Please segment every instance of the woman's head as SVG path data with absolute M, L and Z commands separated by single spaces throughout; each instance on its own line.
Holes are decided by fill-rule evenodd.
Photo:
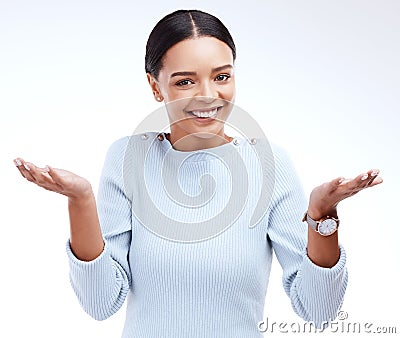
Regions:
M 149 36 L 146 48 L 145 67 L 149 83 L 155 98 L 159 103 L 163 100 L 169 104 L 167 108 L 171 124 L 171 130 L 179 138 L 188 135 L 199 135 L 203 138 L 207 138 L 223 134 L 223 123 L 229 115 L 231 106 L 235 96 L 234 63 L 236 56 L 235 44 L 229 32 L 219 19 L 212 15 L 198 10 L 178 10 L 162 18 L 156 25 Z M 204 118 L 206 114 L 211 115 L 208 119 Z

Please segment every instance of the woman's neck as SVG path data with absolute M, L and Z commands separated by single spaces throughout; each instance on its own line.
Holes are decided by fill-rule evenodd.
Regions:
M 222 131 L 222 135 L 216 134 L 214 136 L 207 138 L 203 138 L 198 136 L 189 134 L 182 137 L 177 136 L 177 133 L 173 133 L 171 130 L 171 133 L 165 133 L 166 138 L 171 144 L 174 149 L 181 151 L 192 151 L 216 147 L 230 142 L 233 140 L 233 137 L 228 136 Z

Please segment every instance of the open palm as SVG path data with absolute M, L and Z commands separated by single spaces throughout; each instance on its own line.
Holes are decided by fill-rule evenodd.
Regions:
M 15 164 L 23 177 L 29 181 L 47 190 L 55 192 L 73 198 L 78 198 L 88 196 L 93 192 L 90 184 L 86 179 L 66 170 L 53 168 L 49 166 L 42 168 L 35 166 L 33 163 L 27 162 L 20 158 L 14 160 Z
M 318 219 L 326 215 L 336 216 L 336 208 L 339 202 L 349 197 L 354 195 L 362 190 L 375 186 L 383 182 L 382 178 L 378 176 L 380 170 L 374 169 L 375 170 L 370 170 L 366 173 L 359 175 L 353 179 L 345 179 L 341 177 L 325 183 L 313 189 L 310 195 L 309 208 L 309 215 L 314 219 Z

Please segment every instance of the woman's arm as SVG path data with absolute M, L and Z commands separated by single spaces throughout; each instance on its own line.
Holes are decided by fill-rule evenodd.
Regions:
M 378 176 L 379 170 L 375 169 L 362 174 L 351 180 L 346 180 L 341 177 L 316 187 L 311 193 L 308 209 L 308 214 L 313 220 L 318 220 L 327 215 L 337 218 L 337 206 L 340 201 L 353 195 L 364 189 L 374 186 L 383 182 L 382 178 Z M 322 236 L 317 232 L 308 227 L 308 238 L 307 253 L 312 262 L 319 266 L 328 268 L 332 267 L 338 262 L 340 254 L 338 239 L 338 231 L 329 236 Z
M 122 166 L 126 146 L 129 139 L 125 138 L 114 143 L 110 148 L 107 154 L 100 180 L 97 202 L 95 200 L 91 186 L 88 181 L 76 175 L 62 169 L 40 168 L 19 158 L 14 161 L 23 177 L 45 189 L 53 191 L 67 196 L 71 228 L 71 235 L 66 244 L 66 248 L 70 270 L 69 274 L 71 285 L 81 306 L 89 315 L 98 320 L 103 320 L 111 316 L 120 309 L 125 300 L 131 284 L 131 276 L 128 259 L 128 255 L 131 239 L 131 202 L 124 193 L 122 174 Z
M 98 257 L 104 249 L 104 243 L 100 227 L 97 211 L 95 198 L 92 190 L 88 195 L 80 198 L 68 198 L 68 204 L 70 223 L 70 242 L 71 250 L 78 259 L 84 261 L 90 261 Z
M 343 302 L 348 280 L 348 274 L 346 266 L 346 253 L 343 246 L 337 243 L 337 233 L 325 238 L 317 233 L 310 233 L 310 227 L 301 219 L 308 207 L 309 215 L 315 219 L 330 214 L 335 217 L 334 210 L 327 210 L 326 206 L 336 205 L 330 201 L 323 198 L 323 196 L 338 197 L 338 191 L 352 191 L 352 195 L 358 191 L 355 187 L 358 180 L 336 180 L 337 189 L 330 183 L 323 184 L 323 188 L 315 188 L 308 201 L 291 160 L 285 150 L 275 145 L 274 150 L 276 172 L 274 196 L 269 208 L 267 231 L 267 237 L 283 270 L 283 287 L 290 299 L 294 311 L 305 320 L 313 322 L 319 328 L 323 328 L 324 323 L 334 319 Z M 351 189 L 350 181 L 354 184 Z M 380 181 L 375 178 L 376 184 Z
M 322 267 L 329 268 L 333 267 L 338 261 L 340 256 L 340 252 L 338 238 L 338 230 L 333 234 L 329 236 L 325 237 L 308 227 L 308 235 L 307 254 L 311 261 L 315 264 Z

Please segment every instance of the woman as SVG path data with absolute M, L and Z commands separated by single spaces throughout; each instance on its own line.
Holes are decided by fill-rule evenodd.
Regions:
M 342 303 L 347 283 L 346 257 L 344 249 L 338 242 L 338 222 L 337 206 L 340 201 L 364 189 L 382 183 L 378 170 L 371 170 L 352 179 L 337 178 L 313 189 L 308 204 L 289 158 L 280 147 L 273 145 L 275 169 L 274 188 L 268 208 L 258 227 L 250 229 L 246 226 L 255 202 L 251 195 L 238 219 L 216 235 L 197 241 L 172 240 L 154 231 L 156 224 L 160 233 L 171 225 L 162 221 L 173 219 L 176 223 L 200 225 L 230 192 L 226 173 L 215 155 L 229 159 L 240 153 L 249 175 L 249 188 L 257 190 L 257 164 L 251 156 L 252 143 L 225 135 L 224 124 L 235 97 L 234 65 L 236 54 L 234 42 L 226 27 L 215 17 L 199 10 L 178 10 L 166 16 L 154 27 L 147 41 L 145 62 L 148 81 L 156 100 L 167 104 L 171 133 L 150 132 L 117 140 L 109 149 L 100 181 L 97 204 L 90 183 L 85 179 L 67 171 L 50 167 L 40 168 L 20 158 L 14 160 L 22 176 L 41 187 L 67 196 L 70 219 L 70 238 L 67 243 L 71 284 L 84 310 L 98 320 L 106 319 L 117 311 L 128 297 L 126 320 L 122 337 L 262 337 L 258 324 L 262 319 L 273 249 L 283 269 L 283 286 L 291 301 L 294 311 L 301 317 L 322 327 L 324 322 L 334 319 Z M 192 210 L 190 202 L 199 191 L 199 178 L 205 173 L 210 173 L 216 178 L 215 201 Z M 165 177 L 173 181 L 173 175 L 178 176 L 181 187 L 187 194 L 179 195 L 182 200 L 174 204 L 164 190 Z M 145 198 L 148 190 L 161 213 L 154 215 Z M 146 183 L 134 179 L 142 170 L 147 178 Z M 148 165 L 144 167 L 139 154 L 147 154 Z M 198 152 L 203 149 L 213 150 L 214 154 Z M 202 230 L 201 226 L 178 230 Z

